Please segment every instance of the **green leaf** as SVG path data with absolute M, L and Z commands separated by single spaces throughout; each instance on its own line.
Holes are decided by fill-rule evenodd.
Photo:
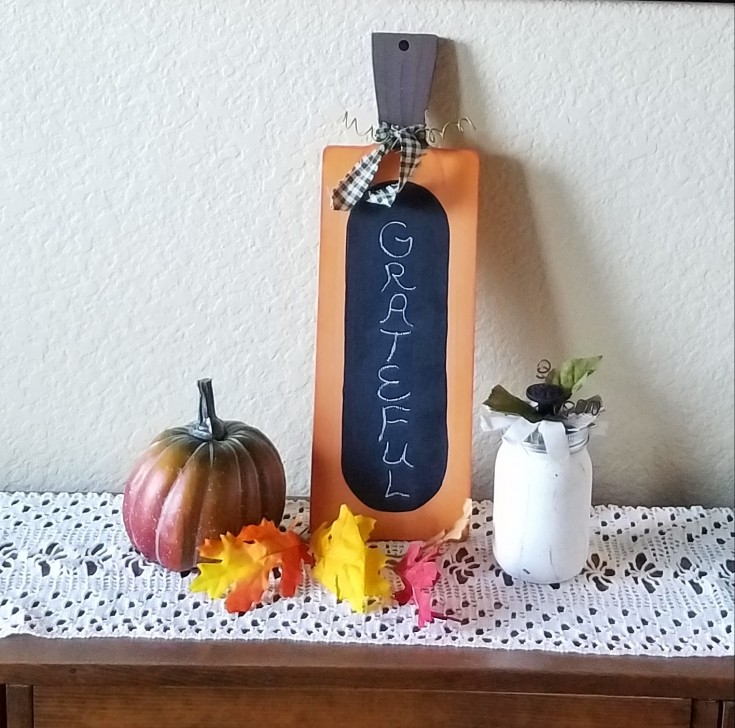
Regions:
M 546 378 L 547 383 L 558 385 L 562 387 L 571 393 L 577 391 L 591 374 L 596 370 L 603 356 L 596 356 L 596 357 L 572 359 L 563 362 L 559 369 L 551 369 Z
M 539 422 L 543 419 L 533 407 L 525 401 L 513 395 L 500 385 L 496 385 L 492 390 L 488 398 L 484 403 L 494 411 L 506 414 L 512 414 L 519 415 L 527 420 L 531 422 Z

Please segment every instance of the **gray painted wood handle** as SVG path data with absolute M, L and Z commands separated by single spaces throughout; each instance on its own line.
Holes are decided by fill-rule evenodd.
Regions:
M 425 123 L 425 113 L 428 105 L 436 58 L 438 40 L 437 36 L 428 34 L 372 33 L 373 70 L 379 121 L 402 127 Z

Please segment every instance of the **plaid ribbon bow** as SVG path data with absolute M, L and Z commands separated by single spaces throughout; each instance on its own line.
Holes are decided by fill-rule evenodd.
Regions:
M 427 147 L 425 134 L 426 126 L 422 124 L 401 128 L 381 122 L 375 134 L 378 147 L 360 159 L 335 188 L 332 193 L 332 206 L 334 210 L 349 210 L 367 194 L 367 202 L 390 207 L 418 165 Z M 381 161 L 386 154 L 394 150 L 400 150 L 399 180 L 378 190 L 368 191 Z

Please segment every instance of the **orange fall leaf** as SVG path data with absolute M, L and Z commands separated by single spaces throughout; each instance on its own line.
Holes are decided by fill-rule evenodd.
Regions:
M 200 556 L 215 563 L 199 563 L 200 574 L 191 585 L 191 591 L 205 591 L 214 598 L 229 592 L 225 604 L 227 611 L 232 612 L 248 611 L 253 605 L 262 601 L 264 593 L 268 588 L 271 574 L 276 568 L 280 573 L 279 592 L 287 598 L 295 594 L 302 577 L 301 562 L 311 560 L 307 546 L 298 534 L 291 530 L 281 532 L 273 522 L 263 519 L 260 524 L 244 527 L 237 536 L 226 534 L 217 539 L 209 539 L 199 548 Z

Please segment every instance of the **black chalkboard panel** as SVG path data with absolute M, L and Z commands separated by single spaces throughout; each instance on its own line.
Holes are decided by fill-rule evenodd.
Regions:
M 408 182 L 391 208 L 362 201 L 351 210 L 347 226 L 344 377 L 342 424 L 342 471 L 349 488 L 366 505 L 378 511 L 404 512 L 414 510 L 428 502 L 441 487 L 446 470 L 448 452 L 446 355 L 449 253 L 449 226 L 446 213 L 437 198 L 422 186 Z

